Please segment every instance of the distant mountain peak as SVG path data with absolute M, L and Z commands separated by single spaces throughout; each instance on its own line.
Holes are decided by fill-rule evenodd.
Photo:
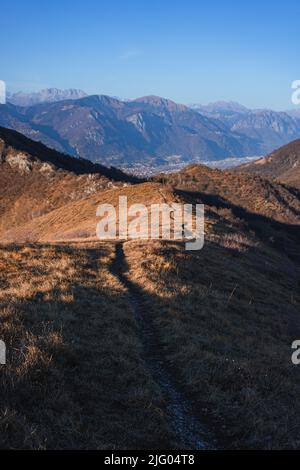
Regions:
M 194 104 L 190 105 L 191 108 L 196 110 L 200 112 L 202 111 L 208 113 L 246 113 L 250 111 L 248 108 L 235 101 L 216 101 L 218 102 L 209 103 L 208 105 Z
M 188 107 L 184 105 L 175 103 L 175 102 L 169 99 L 163 98 L 159 96 L 154 95 L 150 95 L 148 96 L 144 96 L 131 101 L 137 103 L 143 103 L 158 107 L 163 107 L 169 109 L 170 111 L 174 111 L 178 110 L 181 111 L 188 110 Z
M 29 93 L 19 92 L 12 94 L 10 93 L 8 96 L 8 101 L 13 104 L 19 106 L 30 106 L 43 103 L 48 103 L 61 101 L 66 100 L 74 100 L 82 98 L 88 95 L 83 90 L 77 89 L 68 89 L 64 90 L 55 88 L 48 88 L 35 92 Z

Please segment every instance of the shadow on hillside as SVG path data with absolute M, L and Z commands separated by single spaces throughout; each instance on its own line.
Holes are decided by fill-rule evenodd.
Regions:
M 28 332 L 27 338 L 14 338 L 12 347 L 24 354 L 28 337 L 36 337 L 36 345 L 45 358 L 36 357 L 23 375 L 12 367 L 0 384 L 3 407 L 14 410 L 6 437 L 9 447 L 24 448 L 102 448 L 106 449 L 133 448 L 143 449 L 168 448 L 171 441 L 164 428 L 164 417 L 161 412 L 161 399 L 157 397 L 145 379 L 140 360 L 140 334 L 131 312 L 124 316 L 128 305 L 125 296 L 119 305 L 120 293 L 113 288 L 105 291 L 104 298 L 95 285 L 98 277 L 94 274 L 85 274 L 90 277 L 91 287 L 77 282 L 72 283 L 73 300 L 62 301 L 59 286 L 54 286 L 48 295 L 52 300 L 47 300 L 40 294 L 21 303 L 22 320 Z M 160 292 L 151 295 L 143 286 L 128 279 L 130 268 L 127 259 L 117 252 L 117 256 L 110 267 L 111 273 L 122 281 L 139 304 L 144 316 L 151 317 L 150 329 L 156 331 L 151 336 L 150 348 L 158 348 L 176 384 L 192 400 L 195 413 L 211 429 L 219 428 L 225 418 L 226 428 L 215 432 L 223 447 L 231 447 L 232 440 L 248 437 L 244 427 L 254 433 L 257 419 L 265 430 L 267 440 L 272 432 L 270 425 L 281 428 L 284 421 L 279 414 L 284 408 L 289 419 L 295 418 L 295 428 L 299 420 L 300 410 L 293 408 L 288 380 L 285 389 L 285 364 L 280 363 L 282 354 L 280 332 L 271 337 L 266 329 L 270 320 L 270 312 L 283 320 L 290 316 L 293 335 L 300 333 L 300 321 L 291 305 L 286 304 L 281 312 L 267 304 L 273 298 L 270 292 L 238 313 L 227 299 L 217 321 L 229 321 L 222 337 L 218 330 L 214 338 L 213 312 L 217 312 L 216 299 L 209 291 L 210 280 L 223 289 L 222 282 L 214 278 L 214 271 L 209 272 L 207 301 L 211 308 L 206 315 L 198 316 L 189 303 L 188 294 L 182 295 L 170 286 L 171 301 L 164 299 Z M 204 199 L 201 193 L 198 199 L 211 206 L 235 210 L 234 215 L 254 225 L 261 224 L 260 238 L 270 244 L 268 236 L 269 219 L 253 214 L 217 198 Z M 104 253 L 101 243 L 98 248 L 83 248 L 89 255 L 89 267 L 96 274 L 98 261 Z M 235 249 L 221 247 L 209 241 L 206 246 L 218 258 L 237 253 Z M 264 271 L 264 266 L 259 264 L 265 255 L 260 248 L 255 248 L 255 267 L 258 273 Z M 62 335 L 62 344 L 48 343 L 48 332 Z M 265 355 L 265 343 L 270 343 L 274 350 L 267 353 L 274 362 L 274 373 Z M 290 226 L 275 222 L 276 232 L 289 232 Z M 165 250 L 166 260 L 173 255 L 173 248 L 166 243 Z M 204 306 L 193 298 L 192 305 L 200 311 Z M 237 352 L 236 341 L 242 334 L 244 339 Z M 300 383 L 294 375 L 294 386 L 299 394 Z M 77 249 L 64 244 L 62 249 L 72 252 Z M 201 251 L 197 275 L 201 276 Z M 298 227 L 293 227 L 293 236 L 298 236 Z M 47 367 L 47 359 L 51 356 L 53 365 Z M 251 397 L 248 403 L 243 401 L 246 393 Z M 202 408 L 212 406 L 207 415 Z M 198 280 L 195 274 L 188 282 Z M 239 290 L 233 296 L 239 300 Z M 276 394 L 279 386 L 282 391 L 280 395 Z M 220 279 L 228 273 L 220 272 Z M 248 273 L 244 271 L 245 285 Z M 261 324 L 254 325 L 260 318 Z M 256 404 L 261 400 L 262 406 Z
M 192 408 L 198 418 L 217 438 L 220 447 L 231 448 L 233 439 L 240 439 L 245 429 L 239 429 L 240 435 L 233 437 L 227 422 L 229 434 L 220 432 L 218 413 L 213 409 L 207 414 L 203 410 L 211 402 L 210 394 L 217 395 L 212 398 L 212 403 L 221 409 L 227 407 L 227 416 L 232 416 L 235 429 L 243 423 L 242 415 L 247 415 L 246 410 L 247 405 L 238 405 L 235 401 L 252 382 L 257 394 L 256 398 L 264 404 L 264 387 L 268 387 L 270 394 L 275 394 L 279 381 L 284 379 L 283 367 L 287 370 L 291 368 L 289 363 L 282 365 L 282 351 L 287 350 L 288 361 L 290 342 L 300 331 L 300 320 L 296 307 L 285 301 L 280 306 L 275 304 L 271 292 L 257 294 L 253 292 L 253 301 L 245 300 L 244 295 L 240 298 L 239 288 L 235 293 L 237 285 L 232 281 L 221 309 L 217 306 L 217 298 L 210 294 L 211 286 L 217 285 L 220 292 L 228 288 L 222 280 L 226 277 L 230 278 L 230 271 L 222 270 L 215 278 L 213 268 L 207 276 L 207 302 L 210 307 L 207 311 L 204 303 L 190 303 L 187 294 L 183 295 L 173 287 L 173 280 L 169 279 L 169 289 L 162 280 L 162 285 L 157 284 L 157 294 L 149 293 L 145 284 L 133 281 L 130 274 L 130 267 L 120 244 L 116 248 L 116 257 L 111 267 L 111 271 L 126 287 L 136 306 L 140 336 L 144 351 L 144 360 L 150 364 L 149 370 L 153 369 L 153 357 L 165 365 L 175 385 L 186 396 L 192 398 Z M 277 273 L 263 264 L 265 255 L 262 249 L 256 248 L 249 259 L 253 261 L 253 265 L 249 272 L 241 270 L 241 281 L 244 288 L 253 281 L 251 269 L 256 268 L 258 273 L 263 274 L 276 285 L 276 280 L 272 277 Z M 274 398 L 259 411 L 249 405 L 248 420 L 265 420 L 264 426 L 269 427 L 268 419 L 283 403 L 278 404 Z M 203 250 L 210 250 L 217 259 L 227 258 L 223 266 L 231 267 L 231 263 L 239 264 L 239 260 L 228 255 L 236 254 L 236 249 L 220 247 L 216 244 L 209 241 Z M 201 251 L 197 257 L 194 252 L 187 255 L 199 259 L 198 278 L 196 273 L 191 271 L 187 280 L 183 275 L 182 282 L 192 285 L 198 281 L 200 286 L 201 271 L 206 267 L 201 265 Z M 296 292 L 297 270 L 285 273 L 285 282 L 279 276 L 281 289 L 292 287 Z M 165 242 L 162 252 L 167 260 L 171 260 L 174 255 L 174 242 Z M 287 324 L 286 334 L 292 338 L 285 344 L 276 329 L 281 323 Z M 268 360 L 279 367 L 278 376 L 273 378 L 268 376 Z M 212 372 L 218 370 L 218 362 L 223 363 L 225 353 L 228 363 L 223 365 L 224 370 L 216 378 Z M 289 415 L 294 414 L 288 398 L 284 406 L 288 407 Z M 214 331 L 214 320 L 221 324 L 220 330 Z M 240 406 L 240 417 L 234 416 L 236 406 Z M 163 298 L 166 290 L 171 297 L 170 301 Z M 205 330 L 202 325 L 204 312 L 206 312 Z M 251 432 L 256 433 L 255 424 L 251 423 Z M 247 372 L 243 368 L 248 364 L 251 370 Z M 265 374 L 266 379 L 261 380 L 259 373 Z M 242 343 L 237 346 L 238 339 L 243 336 Z M 268 330 L 268 321 L 271 325 L 272 335 Z M 208 360 L 208 364 L 203 364 L 204 356 Z M 216 263 L 207 254 L 206 259 Z M 228 367 L 230 378 L 225 374 Z M 177 281 L 181 287 L 181 281 L 179 277 Z M 222 330 L 223 321 L 226 329 Z M 291 273 L 294 280 L 289 279 Z M 236 310 L 244 307 L 244 311 Z M 199 346 L 203 341 L 203 349 Z M 300 389 L 300 381 L 296 386 Z M 218 343 L 220 350 L 216 349 Z
M 0 448 L 37 449 L 166 449 L 171 448 L 171 439 L 158 406 L 158 400 L 153 397 L 153 389 L 141 365 L 139 341 L 136 337 L 136 328 L 132 315 L 120 293 L 113 285 L 101 292 L 97 274 L 99 258 L 105 254 L 100 245 L 97 249 L 86 247 L 85 252 L 89 253 L 89 263 L 83 268 L 87 283 L 73 282 L 71 286 L 71 298 L 64 300 L 64 292 L 58 280 L 51 289 L 19 302 L 15 308 L 14 318 L 20 318 L 21 330 L 17 321 L 13 336 L 9 330 L 5 339 L 8 346 L 7 366 L 0 378 L 0 389 L 2 409 L 7 409 L 7 414 L 4 420 L 0 412 Z M 64 245 L 61 249 L 65 252 L 74 252 L 75 248 Z
M 229 209 L 236 218 L 245 222 L 249 230 L 253 231 L 259 240 L 277 250 L 282 251 L 294 259 L 300 260 L 300 216 L 299 219 L 299 225 L 282 222 L 277 221 L 269 217 L 259 214 L 251 212 L 244 208 L 234 204 L 217 195 L 213 195 L 200 192 L 177 190 L 175 191 L 186 200 L 190 200 L 195 203 L 195 201 L 217 209 Z

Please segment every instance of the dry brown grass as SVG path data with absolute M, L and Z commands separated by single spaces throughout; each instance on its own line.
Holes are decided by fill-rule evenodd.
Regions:
M 300 140 L 296 140 L 291 142 L 268 155 L 258 160 L 239 166 L 235 171 L 248 173 L 251 174 L 256 174 L 268 179 L 273 180 L 275 179 L 280 182 L 296 188 L 300 189 Z
M 185 252 L 180 244 L 154 242 L 146 246 L 140 242 L 127 242 L 125 249 L 130 267 L 130 279 L 138 285 L 144 295 L 144 303 L 154 318 L 158 334 L 170 368 L 177 376 L 178 381 L 194 403 L 195 412 L 216 425 L 216 432 L 221 438 L 222 445 L 232 448 L 271 449 L 300 448 L 300 401 L 300 369 L 291 364 L 291 342 L 300 335 L 300 324 L 299 267 L 283 253 L 253 239 L 251 234 L 230 233 L 216 224 L 208 234 L 205 247 L 201 252 Z
M 278 221 L 299 224 L 300 218 L 300 193 L 295 189 L 262 178 L 257 175 L 246 174 L 229 171 L 223 171 L 215 169 L 211 169 L 203 165 L 191 165 L 177 173 L 161 176 L 154 179 L 180 189 L 199 192 L 205 203 L 208 199 L 210 205 L 214 204 L 219 205 L 223 203 L 232 204 L 246 209 L 251 212 L 266 216 Z
M 7 242 L 15 242 L 60 241 L 73 240 L 79 238 L 91 239 L 96 238 L 96 226 L 100 219 L 96 217 L 96 211 L 99 204 L 109 203 L 117 208 L 119 203 L 119 196 L 127 196 L 128 200 L 128 206 L 136 203 L 142 203 L 147 205 L 164 202 L 164 196 L 160 192 L 161 189 L 169 200 L 175 197 L 173 191 L 167 191 L 164 187 L 157 183 L 144 183 L 121 188 L 115 188 L 110 190 L 100 191 L 93 195 L 77 201 L 67 203 L 60 207 L 44 215 L 35 218 L 29 222 L 19 224 L 19 226 L 11 229 L 0 229 L 0 240 Z
M 158 405 L 162 399 L 161 394 L 144 369 L 141 359 L 141 346 L 138 339 L 137 330 L 124 288 L 110 272 L 110 265 L 115 252 L 112 245 L 89 245 L 69 246 L 47 245 L 16 246 L 9 245 L 0 247 L 0 338 L 6 342 L 8 354 L 7 366 L 1 366 L 0 387 L 1 398 L 0 411 L 0 448 L 5 449 L 117 449 L 169 447 L 170 439 L 163 416 Z
M 97 191 L 100 192 L 107 189 L 110 180 L 98 175 L 77 175 L 58 170 L 49 174 L 45 174 L 34 168 L 30 173 L 24 174 L 12 168 L 6 163 L 0 163 L 0 232 L 31 222 L 40 217 L 70 202 L 86 198 Z
M 83 159 L 75 158 L 52 150 L 40 143 L 33 141 L 14 131 L 0 127 L 0 232 L 28 223 L 70 202 L 86 199 L 91 195 L 114 187 L 121 187 L 138 181 L 137 179 L 126 175 L 119 170 L 112 168 L 107 168 Z

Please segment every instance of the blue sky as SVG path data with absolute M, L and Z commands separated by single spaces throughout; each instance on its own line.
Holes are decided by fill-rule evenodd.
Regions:
M 199 0 L 85 0 L 16 1 L 1 3 L 1 22 L 0 32 L 1 46 L 0 79 L 5 80 L 10 91 L 30 91 L 46 87 L 69 88 L 81 88 L 90 93 L 98 93 L 128 98 L 152 94 L 163 96 L 184 103 L 206 103 L 218 100 L 234 100 L 251 107 L 271 107 L 275 109 L 291 108 L 291 82 L 300 78 L 299 53 L 299 31 L 300 3 L 293 0 L 288 2 L 228 0 L 203 2 Z

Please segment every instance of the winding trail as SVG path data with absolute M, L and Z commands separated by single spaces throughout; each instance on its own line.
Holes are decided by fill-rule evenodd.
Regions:
M 143 304 L 143 295 L 138 286 L 130 280 L 126 273 L 128 272 L 128 266 L 124 252 L 122 243 L 116 243 L 116 255 L 111 267 L 111 271 L 127 289 L 132 309 L 139 328 L 140 339 L 143 347 L 143 359 L 146 369 L 163 392 L 164 398 L 164 404 L 162 410 L 167 417 L 169 426 L 175 437 L 176 445 L 179 449 L 202 450 L 214 449 L 216 447 L 211 435 L 192 413 L 190 403 L 183 397 L 181 392 L 176 388 L 175 384 L 166 367 L 161 348 L 150 313 L 145 308 Z

